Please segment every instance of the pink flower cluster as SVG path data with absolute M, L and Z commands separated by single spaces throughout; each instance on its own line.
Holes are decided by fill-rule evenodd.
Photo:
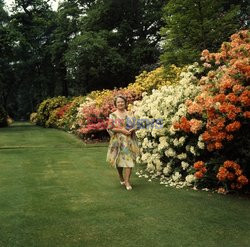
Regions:
M 113 94 L 111 96 L 107 96 L 104 100 L 105 103 L 103 105 L 99 106 L 95 103 L 91 105 L 86 105 L 82 110 L 83 119 L 78 120 L 81 122 L 80 129 L 79 127 L 78 132 L 81 134 L 86 134 L 99 132 L 107 129 L 108 121 L 109 114 L 115 111 L 114 100 L 115 96 L 120 94 L 125 96 L 127 100 L 127 103 L 130 104 L 137 100 L 141 99 L 141 93 L 136 92 L 125 88 L 126 89 L 113 90 Z

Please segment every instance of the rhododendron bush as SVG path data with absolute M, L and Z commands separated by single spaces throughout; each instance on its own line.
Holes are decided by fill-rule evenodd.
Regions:
M 199 70 L 199 68 L 195 66 L 190 66 L 188 72 L 183 72 L 179 83 L 175 85 L 161 87 L 159 90 L 153 90 L 152 95 L 143 94 L 143 99 L 134 103 L 132 110 L 137 119 L 147 119 L 150 124 L 145 123 L 145 128 L 142 128 L 136 132 L 141 148 L 141 156 L 137 160 L 138 162 L 147 164 L 146 171 L 150 172 L 152 179 L 160 175 L 162 183 L 165 183 L 169 185 L 177 185 L 179 188 L 190 184 L 196 179 L 192 173 L 192 164 L 195 160 L 195 156 L 199 156 L 199 150 L 204 148 L 204 143 L 200 140 L 196 140 L 190 139 L 188 134 L 181 133 L 177 133 L 173 126 L 174 123 L 179 121 L 184 116 L 187 114 L 187 107 L 185 103 L 186 99 L 194 99 L 196 95 L 200 92 L 200 86 L 198 86 L 198 80 L 191 71 L 195 70 Z M 152 127 L 152 121 L 159 121 L 160 119 L 163 123 L 161 128 Z M 193 131 L 196 132 L 202 127 L 202 123 L 195 123 Z
M 77 122 L 78 120 L 79 129 L 77 130 L 78 134 L 82 137 L 88 137 L 89 135 L 96 136 L 107 135 L 106 127 L 107 127 L 108 118 L 109 114 L 115 110 L 114 104 L 114 100 L 115 96 L 120 94 L 125 95 L 129 104 L 133 103 L 135 100 L 139 100 L 141 97 L 141 93 L 125 88 L 125 89 L 105 91 L 104 95 L 103 93 L 98 94 L 96 90 L 95 94 L 97 95 L 95 99 L 88 98 L 79 108 L 78 111 Z M 94 93 L 91 94 L 93 98 Z M 94 133 L 99 133 L 96 135 Z M 100 96 L 100 98 L 97 97 Z
M 46 127 L 55 127 L 57 126 L 56 121 L 57 123 L 57 118 L 55 115 L 54 111 L 63 106 L 67 104 L 69 100 L 65 97 L 64 96 L 60 96 L 58 97 L 50 98 L 43 101 L 39 106 L 37 111 L 36 120 L 36 124 Z
M 149 96 L 144 96 L 141 102 L 135 103 L 134 110 L 138 117 L 154 117 L 162 115 L 164 126 L 163 130 L 138 130 L 137 135 L 140 140 L 142 154 L 138 161 L 147 164 L 147 171 L 152 174 L 152 177 L 161 176 L 162 183 L 181 187 L 193 183 L 199 186 L 222 187 L 226 190 L 235 189 L 240 189 L 247 185 L 250 173 L 249 164 L 249 144 L 250 92 L 249 88 L 250 65 L 249 61 L 250 57 L 249 31 L 243 31 L 231 36 L 231 42 L 222 44 L 220 52 L 211 54 L 208 50 L 203 51 L 201 59 L 204 63 L 204 68 L 209 71 L 206 76 L 201 77 L 197 85 L 191 76 L 175 87 L 162 88 Z
M 78 109 L 80 105 L 84 102 L 85 102 L 85 97 L 81 96 L 79 96 L 71 99 L 71 101 L 67 104 L 57 109 L 56 109 L 55 113 L 58 119 L 57 122 L 57 127 L 69 131 L 74 131 L 79 128 L 79 127 L 76 120 L 77 120 Z
M 179 68 L 173 65 L 166 69 L 162 66 L 152 71 L 148 72 L 145 71 L 141 73 L 141 74 L 137 76 L 135 82 L 128 85 L 128 89 L 142 93 L 143 92 L 151 93 L 153 89 L 158 89 L 163 86 L 168 85 L 174 84 L 178 82 L 179 82 L 181 72 L 185 71 L 186 70 L 185 66 L 184 68 Z
M 170 85 L 176 83 L 179 79 L 180 74 L 183 69 L 178 68 L 174 66 L 171 66 L 166 73 L 163 67 L 160 67 L 150 72 L 144 72 L 137 76 L 136 81 L 130 84 L 125 88 L 110 90 L 94 91 L 87 95 L 87 100 L 79 107 L 79 111 L 77 116 L 79 128 L 77 132 L 81 137 L 96 136 L 94 133 L 98 133 L 97 137 L 98 136 L 103 135 L 107 135 L 106 129 L 107 119 L 110 113 L 115 110 L 114 103 L 114 99 L 116 95 L 121 94 L 127 98 L 129 109 L 132 103 L 137 100 L 140 100 L 143 92 L 151 93 L 154 88 L 159 88 L 165 85 Z
M 123 94 L 127 98 L 129 106 L 136 100 L 140 100 L 143 92 L 151 93 L 153 88 L 158 88 L 164 85 L 168 85 L 176 83 L 179 80 L 180 72 L 186 68 L 181 69 L 174 66 L 172 66 L 166 71 L 162 66 L 150 72 L 143 72 L 137 77 L 135 82 L 128 85 L 128 87 L 119 89 L 94 91 L 85 96 L 86 97 L 80 96 L 75 98 L 69 99 L 59 96 L 60 97 L 44 100 L 40 105 L 37 114 L 33 114 L 31 118 L 32 122 L 47 127 L 53 127 L 75 132 L 83 138 L 94 137 L 101 138 L 107 136 L 106 127 L 107 119 L 110 113 L 115 110 L 114 105 L 114 97 L 119 94 Z
M 136 77 L 136 81 L 125 88 L 110 90 L 93 91 L 86 96 L 73 99 L 68 99 L 60 97 L 44 101 L 40 106 L 35 119 L 38 124 L 72 130 L 83 138 L 108 136 L 106 129 L 109 114 L 115 110 L 114 99 L 116 95 L 121 94 L 127 97 L 129 108 L 138 120 L 138 129 L 136 133 L 140 146 L 141 154 L 136 161 L 142 165 L 143 169 L 138 169 L 138 175 L 151 179 L 159 177 L 162 184 L 179 187 L 192 186 L 206 189 L 215 188 L 224 193 L 230 190 L 249 190 L 250 168 L 250 134 L 249 129 L 250 107 L 250 35 L 248 31 L 242 31 L 231 36 L 231 42 L 223 43 L 219 52 L 214 53 L 204 50 L 201 57 L 202 67 L 197 63 L 184 68 L 171 67 L 167 69 L 160 67 L 150 72 L 144 72 Z

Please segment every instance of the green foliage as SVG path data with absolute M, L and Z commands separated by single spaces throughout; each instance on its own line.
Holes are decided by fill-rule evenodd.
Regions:
M 1 53 L 0 60 L 0 105 L 2 105 L 6 108 L 7 103 L 7 99 L 11 93 L 12 87 L 12 83 L 9 82 L 12 81 L 13 76 L 13 72 L 12 72 L 10 63 L 12 58 L 11 46 L 13 41 L 13 37 L 10 33 L 7 25 L 9 21 L 9 17 L 7 12 L 5 11 L 3 7 L 4 7 L 3 1 L 1 0 L 0 3 L 0 55 Z
M 72 0 L 70 1 L 64 1 L 60 4 L 57 12 L 55 18 L 55 25 L 56 25 L 55 29 L 52 33 L 52 42 L 49 48 L 52 58 L 52 64 L 53 62 L 56 78 L 55 83 L 59 94 L 66 96 L 71 95 L 75 95 L 78 90 L 79 93 L 79 87 L 76 87 L 75 91 L 69 83 L 70 83 L 67 77 L 67 68 L 66 63 L 64 57 L 65 54 L 68 49 L 68 44 L 78 31 L 78 21 L 81 11 L 78 6 L 77 1 Z
M 7 113 L 3 107 L 3 106 L 0 105 L 0 127 L 6 127 L 8 125 L 7 118 L 8 118 Z
M 142 66 L 148 66 L 148 68 L 158 60 L 159 50 L 157 46 L 160 36 L 158 32 L 162 24 L 161 15 L 161 8 L 166 4 L 164 0 L 154 0 L 143 1 L 123 0 L 119 1 L 113 0 L 66 0 L 61 2 L 57 11 L 52 11 L 47 1 L 39 0 L 16 0 L 10 16 L 3 9 L 3 0 L 0 0 L 0 15 L 1 19 L 0 28 L 0 104 L 4 105 L 14 118 L 21 119 L 27 119 L 30 114 L 36 110 L 36 105 L 47 98 L 62 95 L 67 97 L 78 96 L 95 89 L 111 88 L 125 86 L 134 79 Z
M 161 9 L 166 2 L 162 0 L 152 1 L 142 1 L 122 0 L 120 1 L 112 0 L 99 1 L 84 1 L 86 5 L 82 5 L 86 13 L 80 20 L 79 27 L 80 31 L 72 41 L 65 57 L 69 68 L 68 73 L 69 79 L 79 86 L 82 92 L 104 88 L 110 88 L 124 86 L 133 81 L 135 76 L 139 73 L 141 66 L 154 64 L 158 61 L 159 51 L 157 44 L 160 39 L 159 30 L 162 25 L 161 17 L 162 13 Z
M 15 2 L 14 10 L 5 25 L 6 33 L 6 40 L 10 42 L 7 53 L 9 57 L 7 61 L 9 68 L 4 70 L 6 75 L 4 80 L 6 87 L 3 88 L 4 99 L 7 110 L 16 118 L 28 118 L 31 112 L 35 110 L 36 104 L 49 96 L 54 96 L 55 90 L 54 81 L 55 75 L 53 71 L 54 69 L 50 58 L 51 56 L 48 52 L 48 48 L 51 41 L 51 33 L 54 27 L 54 18 L 55 14 L 50 10 L 46 1 L 39 0 L 33 1 L 21 1 L 19 0 Z
M 54 126 L 56 121 L 55 116 L 54 110 L 68 103 L 68 99 L 67 98 L 63 96 L 58 96 L 60 97 L 50 98 L 45 100 L 40 104 L 38 109 L 37 112 L 37 124 L 41 126 L 50 127 Z
M 70 77 L 82 84 L 81 86 L 85 92 L 87 92 L 94 88 L 104 88 L 108 82 L 113 82 L 115 79 L 124 69 L 126 61 L 124 59 L 119 53 L 118 48 L 113 48 L 108 44 L 107 37 L 107 32 L 102 31 L 98 33 L 96 32 L 85 32 L 81 35 L 72 40 L 69 45 L 69 50 L 65 53 L 65 58 L 69 72 Z
M 164 8 L 164 20 L 166 24 L 164 28 L 162 28 L 161 33 L 164 39 L 164 53 L 161 57 L 162 62 L 166 65 L 175 64 L 179 66 L 192 63 L 199 58 L 200 54 L 203 49 L 207 49 L 211 51 L 216 51 L 222 42 L 229 39 L 230 35 L 234 33 L 239 29 L 245 25 L 246 21 L 241 21 L 244 14 L 246 1 L 224 0 L 220 1 L 214 0 L 170 0 Z

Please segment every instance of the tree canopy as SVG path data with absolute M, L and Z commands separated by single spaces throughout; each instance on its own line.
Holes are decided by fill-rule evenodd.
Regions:
M 245 0 L 214 1 L 200 0 L 91 0 L 65 0 L 60 3 L 56 12 L 52 10 L 48 0 L 15 0 L 12 10 L 8 13 L 4 7 L 4 1 L 0 0 L 0 102 L 13 118 L 27 118 L 31 112 L 36 110 L 37 105 L 46 98 L 60 95 L 68 97 L 84 94 L 97 89 L 120 87 L 127 86 L 143 70 L 150 70 L 162 62 L 166 66 L 171 64 L 182 65 L 193 62 L 204 48 L 215 51 L 223 40 L 227 39 L 233 32 L 248 25 L 248 6 Z
M 234 33 L 238 30 L 248 25 L 247 16 L 248 9 L 247 1 L 243 0 L 223 0 L 219 1 L 215 0 L 170 0 L 165 7 L 163 17 L 166 25 L 160 30 L 164 40 L 163 45 L 164 52 L 161 58 L 162 62 L 166 65 L 172 64 L 183 65 L 193 62 L 198 59 L 202 50 L 207 49 L 211 51 L 216 51 L 222 42 L 229 39 L 230 35 Z

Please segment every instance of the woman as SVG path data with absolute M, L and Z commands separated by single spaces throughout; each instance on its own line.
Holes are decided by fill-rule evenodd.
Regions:
M 136 157 L 139 153 L 139 150 L 136 139 L 135 132 L 136 129 L 134 128 L 133 124 L 129 126 L 129 122 L 131 123 L 132 116 L 126 109 L 127 105 L 127 101 L 125 97 L 121 95 L 115 96 L 114 104 L 117 110 L 109 115 L 109 123 L 107 129 L 111 137 L 107 155 L 107 160 L 113 167 L 117 168 L 120 180 L 121 185 L 125 185 L 127 191 L 132 189 L 130 182 L 130 178 L 132 169 L 135 165 Z M 125 168 L 125 177 L 123 177 L 123 168 Z

